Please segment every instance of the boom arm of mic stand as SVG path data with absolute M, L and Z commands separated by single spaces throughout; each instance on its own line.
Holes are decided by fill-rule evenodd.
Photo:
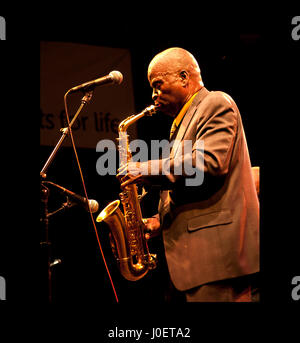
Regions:
M 62 133 L 62 135 L 52 152 L 45 164 L 40 173 L 41 178 L 46 178 L 46 174 L 48 169 L 56 155 L 65 138 L 69 132 L 69 128 L 71 128 L 81 111 L 86 104 L 88 104 L 92 97 L 93 91 L 93 90 L 86 92 L 82 99 L 81 100 L 81 104 L 78 109 L 69 126 L 65 128 L 61 128 L 60 130 Z M 70 90 L 65 94 L 65 99 L 66 97 L 70 91 Z

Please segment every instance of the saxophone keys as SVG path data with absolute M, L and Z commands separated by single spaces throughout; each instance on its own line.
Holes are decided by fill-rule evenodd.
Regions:
M 157 254 L 149 254 L 148 257 L 149 257 L 148 261 L 149 269 L 155 269 L 157 265 Z

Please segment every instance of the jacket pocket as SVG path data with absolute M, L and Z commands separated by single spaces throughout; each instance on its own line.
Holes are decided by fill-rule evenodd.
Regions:
M 224 209 L 224 210 L 212 212 L 200 215 L 192 218 L 188 220 L 187 227 L 188 231 L 191 232 L 196 230 L 214 226 L 228 224 L 232 222 L 232 215 L 230 210 L 226 209 Z

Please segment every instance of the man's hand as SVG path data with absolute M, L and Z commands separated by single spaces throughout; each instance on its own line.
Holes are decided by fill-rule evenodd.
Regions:
M 159 219 L 155 217 L 150 217 L 152 218 L 147 218 L 143 219 L 143 221 L 145 225 L 145 237 L 147 240 L 158 235 L 160 232 L 160 223 Z
M 118 178 L 121 184 L 121 188 L 124 188 L 129 185 L 134 183 L 139 184 L 144 183 L 144 176 L 147 175 L 147 167 L 148 169 L 147 162 L 129 162 L 120 168 L 118 170 L 117 178 Z

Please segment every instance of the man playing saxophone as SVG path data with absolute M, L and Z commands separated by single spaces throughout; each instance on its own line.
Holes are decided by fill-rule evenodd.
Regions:
M 259 269 L 259 204 L 251 169 L 251 165 L 241 117 L 237 106 L 231 97 L 224 92 L 207 90 L 204 86 L 198 63 L 192 54 L 181 48 L 171 48 L 161 52 L 153 58 L 148 67 L 148 79 L 153 91 L 152 98 L 157 109 L 162 113 L 175 118 L 171 130 L 170 140 L 175 142 L 168 157 L 144 162 L 130 162 L 120 168 L 118 176 L 122 188 L 138 183 L 160 184 L 161 190 L 157 216 L 144 220 L 148 233 L 147 238 L 162 231 L 166 258 L 171 282 L 175 289 L 182 294 L 187 302 L 247 302 L 258 301 L 259 291 L 257 282 Z M 184 173 L 176 173 L 176 168 L 182 164 L 190 164 L 201 171 L 203 178 L 199 184 L 187 183 L 190 177 Z M 188 141 L 192 142 L 192 151 L 182 152 L 178 145 Z M 203 163 L 196 164 L 199 158 Z M 198 148 L 201 142 L 202 149 Z

